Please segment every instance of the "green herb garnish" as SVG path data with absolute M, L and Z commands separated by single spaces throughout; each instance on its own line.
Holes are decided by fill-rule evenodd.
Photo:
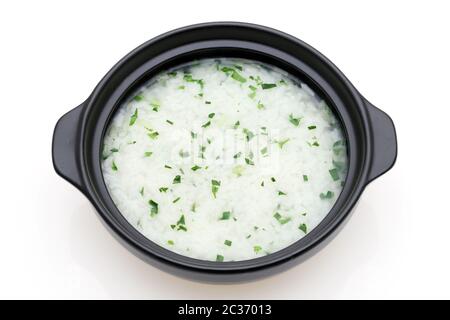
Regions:
M 229 67 L 224 67 L 220 70 L 222 71 L 229 75 L 231 74 L 231 78 L 242 83 L 246 82 L 247 80 L 234 69 Z
M 240 152 L 236 153 L 233 157 L 235 159 L 239 158 L 242 154 L 242 152 Z
M 247 158 L 245 158 L 245 161 L 247 165 L 254 165 L 254 163 L 251 159 Z
M 288 195 L 286 193 L 282 191 L 278 191 L 278 195 Z
M 169 240 L 166 242 L 170 245 L 174 245 L 174 241 L 173 240 Z
M 141 187 L 140 191 L 139 192 L 141 195 L 142 197 L 144 194 L 144 187 Z
M 307 232 L 307 225 L 303 223 L 301 224 L 300 224 L 298 228 L 303 232 L 306 234 Z
M 160 187 L 159 190 L 159 192 L 163 193 L 164 191 L 164 193 L 167 192 L 168 188 L 169 187 Z
M 116 148 L 112 148 L 110 151 L 113 153 L 117 152 L 120 150 Z
M 185 158 L 189 157 L 190 153 L 189 155 L 189 152 L 181 150 L 179 151 L 179 155 L 181 158 Z
M 308 177 L 307 175 L 303 175 L 303 181 L 307 182 L 309 178 Z
M 309 131 L 310 130 L 313 130 L 317 128 L 315 125 L 310 125 L 312 126 L 308 126 Z
M 118 168 L 115 162 L 113 160 L 112 165 L 111 167 L 113 171 L 118 171 Z
M 334 169 L 329 170 L 329 172 L 334 182 L 335 181 L 339 180 L 339 174 L 337 169 L 336 168 L 332 168 Z
M 287 223 L 292 219 L 289 217 L 284 217 L 280 214 L 277 211 L 274 215 L 274 218 L 282 225 Z
M 173 180 L 173 184 L 179 184 L 181 181 L 181 177 L 180 175 L 176 175 L 174 179 Z
M 182 197 L 178 197 L 171 202 L 174 203 L 178 202 L 181 198 Z
M 191 169 L 192 171 L 196 171 L 202 168 L 203 167 L 197 166 L 199 165 L 194 165 Z
M 131 117 L 129 122 L 129 126 L 130 126 L 134 125 L 138 117 L 138 109 L 135 109 L 135 111 L 133 115 Z
M 208 121 L 200 127 L 205 128 L 209 126 L 210 126 L 211 122 L 209 121 Z
M 156 201 L 150 200 L 148 202 L 151 207 L 150 212 L 151 217 L 156 216 L 154 215 L 158 214 L 159 209 L 158 207 L 158 203 L 154 202 Z
M 276 181 L 274 177 L 271 177 L 271 181 L 273 182 L 277 182 Z
M 153 103 L 150 103 L 150 107 L 151 106 L 153 111 L 158 112 L 160 107 L 159 103 L 155 102 L 151 102 Z
M 153 152 L 148 151 L 144 153 L 145 158 L 146 157 L 150 157 L 153 153 Z
M 230 246 L 232 245 L 232 241 L 228 240 L 225 240 L 224 243 L 225 245 Z
M 282 149 L 284 145 L 288 142 L 289 142 L 290 139 L 288 138 L 283 140 L 277 141 L 277 143 L 280 148 L 281 149 Z
M 190 134 L 191 134 L 191 138 L 193 139 L 197 138 L 197 134 L 191 131 Z
M 218 191 L 221 184 L 221 182 L 217 180 L 212 179 L 214 180 L 211 180 L 211 188 L 214 198 L 216 198 L 216 195 Z
M 172 167 L 168 165 L 163 166 L 168 169 L 172 169 Z
M 243 131 L 244 135 L 245 134 L 247 142 L 248 141 L 249 141 L 255 136 L 253 132 L 252 132 L 246 128 L 244 128 Z
M 171 125 L 175 124 L 171 121 L 169 120 L 168 120 L 165 121 Z
M 262 89 L 267 90 L 265 89 L 270 89 L 276 87 L 277 85 L 273 83 L 261 83 L 261 85 Z
M 209 104 L 207 105 L 211 104 L 211 101 L 205 101 L 205 104 Z
M 212 119 L 215 115 L 215 113 L 210 113 L 208 116 L 208 118 Z
M 262 249 L 262 247 L 257 245 L 253 247 L 255 253 L 259 253 Z
M 224 256 L 218 254 L 216 257 L 216 261 L 219 262 L 223 262 L 224 260 Z
M 268 149 L 269 148 L 265 147 L 264 148 L 260 150 L 260 151 L 263 156 L 266 155 L 267 155 L 268 151 Z
M 334 194 L 334 192 L 330 191 L 325 192 L 327 193 L 320 193 L 320 199 L 329 199 L 333 198 Z
M 222 217 L 218 220 L 229 220 L 231 216 L 231 212 L 227 211 L 226 211 L 222 213 Z
M 193 74 L 185 74 L 183 78 L 185 81 L 190 82 L 196 83 L 200 85 L 201 89 L 202 87 L 203 89 L 204 83 L 202 79 L 194 79 L 192 75 Z
M 143 96 L 139 95 L 137 95 L 132 99 L 138 102 L 143 100 L 144 99 Z
M 234 129 L 237 129 L 239 127 L 240 123 L 238 120 L 233 126 Z
M 258 102 L 257 107 L 259 110 L 263 110 L 265 108 L 264 104 L 262 104 L 259 100 Z
M 302 117 L 295 118 L 291 113 L 289 116 L 289 122 L 293 124 L 294 126 L 298 127 L 302 118 Z
M 147 134 L 150 138 L 154 140 L 155 139 L 159 136 L 159 133 L 158 132 L 151 129 L 148 130 L 151 131 Z

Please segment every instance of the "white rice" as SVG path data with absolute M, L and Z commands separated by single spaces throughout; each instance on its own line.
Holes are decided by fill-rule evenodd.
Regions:
M 205 59 L 156 76 L 120 107 L 111 123 L 104 140 L 103 163 L 104 178 L 112 199 L 129 223 L 151 240 L 163 247 L 183 255 L 204 260 L 231 261 L 252 259 L 283 249 L 298 240 L 320 223 L 331 209 L 341 191 L 347 168 L 346 148 L 340 124 L 324 101 L 318 99 L 310 88 L 278 69 L 253 61 L 238 59 Z

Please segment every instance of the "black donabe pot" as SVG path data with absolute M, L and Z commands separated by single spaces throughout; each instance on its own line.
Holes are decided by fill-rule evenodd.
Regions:
M 62 117 L 56 125 L 53 140 L 53 163 L 57 173 L 77 187 L 92 202 L 104 223 L 114 236 L 132 252 L 151 264 L 174 274 L 203 281 L 231 282 L 252 280 L 282 271 L 309 257 L 331 239 L 349 215 L 367 184 L 391 168 L 395 162 L 397 151 L 395 128 L 389 116 L 365 100 L 340 71 L 320 53 L 303 42 L 289 35 L 266 27 L 243 23 L 227 23 L 199 24 L 178 29 L 162 35 L 145 43 L 127 55 L 108 72 L 85 102 Z M 102 175 L 101 164 L 102 141 L 108 124 L 116 109 L 127 96 L 153 75 L 161 71 L 186 62 L 207 57 L 235 57 L 252 59 L 275 65 L 301 79 L 324 98 L 341 121 L 347 138 L 349 165 L 348 174 L 342 192 L 331 211 L 321 223 L 303 238 L 286 248 L 266 256 L 246 261 L 228 262 L 203 261 L 183 256 L 163 248 L 147 239 L 128 223 L 115 206 L 108 192 Z

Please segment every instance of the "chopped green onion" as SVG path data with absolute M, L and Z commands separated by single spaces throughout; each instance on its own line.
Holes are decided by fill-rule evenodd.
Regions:
M 215 113 L 210 113 L 208 116 L 208 118 L 212 119 L 215 115 Z
M 113 171 L 118 171 L 118 168 L 115 162 L 113 160 L 112 165 L 111 167 Z
M 165 121 L 171 125 L 175 124 L 171 121 L 169 120 L 168 120 Z
M 144 155 L 145 157 L 149 157 L 154 153 L 149 151 L 147 152 L 145 152 Z
M 280 148 L 281 149 L 282 149 L 284 145 L 288 142 L 289 142 L 290 139 L 288 138 L 283 140 L 277 141 L 277 143 Z
M 112 148 L 110 151 L 113 153 L 120 151 L 116 148 Z
M 205 104 L 211 104 L 211 101 L 205 101 Z
M 191 169 L 192 171 L 196 171 L 202 168 L 203 167 L 197 166 L 199 165 L 194 165 Z
M 168 165 L 163 166 L 168 169 L 172 169 L 172 167 Z
M 211 186 L 212 184 L 211 188 L 214 198 L 216 198 L 216 195 L 218 191 L 221 184 L 221 182 L 217 180 L 213 180 L 215 179 L 211 180 Z
M 277 182 L 276 181 L 274 177 L 271 177 L 271 181 L 273 182 Z
M 236 153 L 233 157 L 235 159 L 239 158 L 242 154 L 242 152 L 240 152 Z
M 312 130 L 318 128 L 314 125 L 312 125 L 307 127 L 309 128 L 307 129 Z
M 239 127 L 240 123 L 238 120 L 233 126 L 234 129 L 237 129 Z
M 158 203 L 157 203 L 154 201 L 153 200 L 149 200 L 148 202 L 151 207 L 150 212 L 152 217 L 156 215 L 156 213 L 157 215 L 159 210 L 158 207 Z
M 332 191 L 328 191 L 325 193 L 320 193 L 320 199 L 329 199 L 333 198 L 334 194 Z
M 287 195 L 287 194 L 281 191 L 278 191 L 278 195 Z
M 131 117 L 129 122 L 129 126 L 130 126 L 134 125 L 138 117 L 138 109 L 135 109 L 135 111 L 133 115 Z
M 191 74 L 185 74 L 183 78 L 185 81 L 190 82 L 196 83 L 200 85 L 201 89 L 202 87 L 203 89 L 204 83 L 202 79 L 194 79 Z
M 225 245 L 230 246 L 232 245 L 232 241 L 228 240 L 225 240 L 224 243 Z
M 226 211 L 222 213 L 222 217 L 218 220 L 229 220 L 229 219 L 231 216 L 231 212 L 227 211 Z
M 268 151 L 268 148 L 267 147 L 263 147 L 265 148 L 261 149 L 261 151 L 260 151 L 262 155 L 267 155 Z
M 224 257 L 223 256 L 218 254 L 216 257 L 216 261 L 219 262 L 223 262 L 224 261 Z
M 292 219 L 289 217 L 284 217 L 280 214 L 277 211 L 274 215 L 274 218 L 282 225 L 287 223 Z
M 249 141 L 255 136 L 254 133 L 249 130 L 245 128 L 244 127 L 243 131 L 246 137 L 246 140 Z
M 162 192 L 160 193 L 165 192 L 163 193 L 167 192 L 168 188 L 169 187 L 160 187 L 159 190 L 159 192 Z
M 210 126 L 211 122 L 209 121 L 208 121 L 200 127 L 205 128 L 209 126 Z
M 173 180 L 173 184 L 179 184 L 181 181 L 181 177 L 180 175 L 176 175 L 174 179 Z
M 191 131 L 190 134 L 191 132 L 191 138 L 193 139 L 197 138 L 197 134 Z
M 334 169 L 329 170 L 329 172 L 334 182 L 335 181 L 339 180 L 339 174 L 337 169 L 336 168 L 332 168 Z
M 132 99 L 138 102 L 144 99 L 141 95 L 137 95 Z
M 181 215 L 180 219 L 177 221 L 177 225 L 185 225 L 185 219 L 184 215 Z
M 307 225 L 303 223 L 301 224 L 300 224 L 298 228 L 303 232 L 306 234 L 307 232 Z
M 174 203 L 178 202 L 181 198 L 182 197 L 178 197 L 171 202 Z
M 273 83 L 262 83 L 261 85 L 262 89 L 267 90 L 265 89 L 270 89 L 276 87 L 277 85 Z
M 259 110 L 263 110 L 265 108 L 264 104 L 262 104 L 259 100 L 258 102 L 257 107 Z
M 259 253 L 262 249 L 262 247 L 257 245 L 253 247 L 255 253 Z
M 159 103 L 155 102 L 151 102 L 153 103 L 150 103 L 150 107 L 151 106 L 153 111 L 158 112 L 160 107 Z
M 190 155 L 189 152 L 181 150 L 179 152 L 179 156 L 182 158 L 190 157 L 188 156 Z
M 254 165 L 254 163 L 251 159 L 247 158 L 245 158 L 245 161 L 247 165 Z
M 307 175 L 303 175 L 303 181 L 307 182 L 309 178 L 308 177 Z
M 144 194 L 144 187 L 141 187 L 140 191 L 139 192 L 141 195 L 142 197 Z
M 291 113 L 289 116 L 289 122 L 293 124 L 294 126 L 298 127 L 302 118 L 302 117 L 295 118 Z
M 174 241 L 173 240 L 169 240 L 166 242 L 170 245 L 174 245 Z

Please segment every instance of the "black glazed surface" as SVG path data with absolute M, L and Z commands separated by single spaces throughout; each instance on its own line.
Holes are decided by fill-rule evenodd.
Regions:
M 305 259 L 328 241 L 348 216 L 368 183 L 391 168 L 395 161 L 397 151 L 395 129 L 390 118 L 363 98 L 339 70 L 318 52 L 299 40 L 278 31 L 264 27 L 241 23 L 208 23 L 183 28 L 169 32 L 145 43 L 123 58 L 102 80 L 84 103 L 61 118 L 55 129 L 53 145 L 53 160 L 56 171 L 85 194 L 97 210 L 101 219 L 112 233 L 133 252 L 150 263 L 175 274 L 206 281 L 234 281 L 251 280 L 283 270 Z M 146 238 L 127 222 L 112 202 L 102 176 L 101 163 L 102 140 L 110 119 L 125 97 L 146 80 L 160 71 L 190 61 L 207 57 L 233 57 L 253 59 L 274 65 L 301 79 L 325 99 L 341 121 L 347 138 L 349 163 L 348 175 L 341 194 L 327 217 L 305 237 L 288 247 L 264 257 L 239 262 L 215 262 L 198 260 L 180 255 L 159 246 Z

